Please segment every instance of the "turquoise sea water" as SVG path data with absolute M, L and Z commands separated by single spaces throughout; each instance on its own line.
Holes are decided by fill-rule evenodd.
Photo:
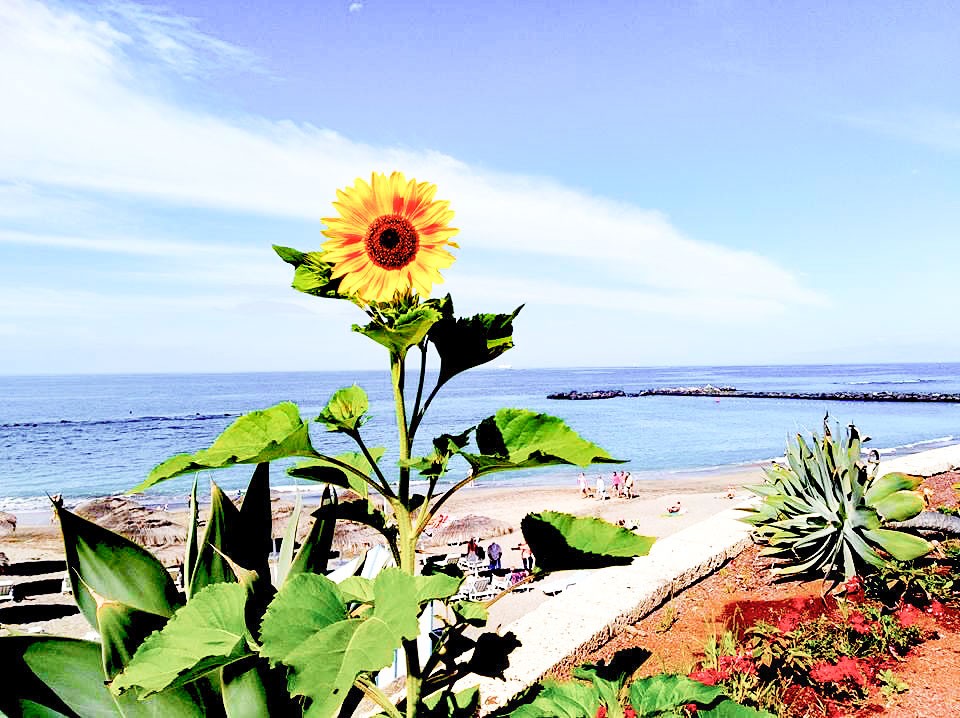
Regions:
M 468 427 L 503 407 L 525 408 L 561 416 L 575 429 L 616 456 L 631 461 L 626 467 L 640 478 L 747 463 L 782 455 L 787 435 L 798 431 L 819 430 L 825 411 L 842 424 L 853 421 L 880 446 L 899 453 L 960 441 L 960 404 L 870 403 L 661 396 L 573 402 L 547 400 L 546 395 L 554 391 L 613 389 L 631 391 L 660 386 L 721 385 L 782 391 L 894 391 L 960 393 L 960 364 L 909 364 L 897 365 L 476 370 L 456 378 L 441 391 L 418 437 L 418 448 L 426 453 L 432 436 Z M 372 419 L 364 429 L 369 446 L 395 445 L 391 395 L 386 373 L 299 373 L 0 377 L 0 510 L 43 506 L 45 494 L 62 493 L 69 500 L 124 491 L 141 481 L 154 465 L 174 454 L 206 447 L 239 414 L 287 400 L 298 403 L 305 418 L 315 417 L 334 389 L 357 382 L 370 394 Z M 494 475 L 483 482 L 553 483 L 575 477 L 578 469 L 549 469 L 544 472 Z M 353 449 L 350 440 L 312 425 L 314 444 L 329 454 Z M 241 468 L 207 474 L 229 490 L 245 486 L 251 468 Z M 183 478 L 155 487 L 150 496 L 158 501 L 187 493 L 191 480 Z M 291 483 L 280 467 L 273 474 L 274 485 Z M 397 457 L 389 453 L 384 460 L 388 467 Z

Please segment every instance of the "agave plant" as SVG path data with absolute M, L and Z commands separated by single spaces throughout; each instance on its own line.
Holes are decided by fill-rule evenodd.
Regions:
M 901 561 L 913 560 L 929 552 L 933 547 L 924 539 L 889 526 L 889 522 L 905 521 L 918 515 L 924 507 L 923 497 L 916 490 L 922 478 L 893 472 L 876 478 L 877 464 L 864 462 L 861 457 L 861 438 L 856 426 L 850 425 L 840 440 L 834 439 L 825 419 L 823 438 L 814 434 L 809 445 L 800 434 L 786 449 L 787 465 L 778 464 L 766 469 L 767 483 L 749 489 L 765 499 L 744 521 L 755 525 L 761 541 L 767 544 L 764 554 L 781 559 L 787 564 L 777 568 L 780 574 L 821 573 L 826 577 L 852 576 L 865 568 L 883 566 L 889 557 Z

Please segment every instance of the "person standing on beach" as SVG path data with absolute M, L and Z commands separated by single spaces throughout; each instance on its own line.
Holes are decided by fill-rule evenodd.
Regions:
M 596 491 L 595 495 L 596 499 L 601 500 L 606 499 L 606 490 L 604 480 L 602 475 L 598 475 L 596 482 Z
M 524 570 L 529 571 L 533 571 L 534 560 L 532 552 L 530 548 L 526 542 L 522 542 L 517 548 L 519 549 L 522 563 Z
M 502 549 L 496 541 L 490 543 L 487 550 L 487 554 L 489 558 L 489 570 L 493 571 L 496 570 L 500 570 L 501 566 Z
M 588 490 L 587 481 L 584 472 L 580 472 L 578 479 L 578 481 L 581 492 L 582 497 L 588 497 Z
M 633 494 L 634 480 L 630 472 L 626 472 L 626 475 L 624 481 L 624 485 L 628 500 L 629 499 L 633 499 Z
M 612 482 L 613 496 L 619 499 L 622 495 L 621 491 L 622 481 L 620 472 L 616 471 L 613 473 Z

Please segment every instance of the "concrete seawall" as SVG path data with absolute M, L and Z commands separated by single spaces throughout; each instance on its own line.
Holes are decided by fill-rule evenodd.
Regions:
M 512 631 L 522 644 L 510 654 L 510 664 L 502 679 L 483 678 L 479 681 L 484 715 L 503 706 L 524 689 L 542 678 L 554 667 L 568 660 L 577 663 L 579 657 L 604 644 L 614 635 L 647 615 L 671 597 L 717 569 L 751 544 L 751 526 L 740 521 L 750 501 L 725 511 L 657 542 L 648 556 L 635 559 L 632 564 L 592 571 L 589 576 L 504 628 L 502 632 Z M 883 461 L 880 466 L 880 474 L 895 471 L 924 475 L 939 473 L 960 467 L 960 444 Z M 471 676 L 458 687 L 465 688 L 477 683 Z

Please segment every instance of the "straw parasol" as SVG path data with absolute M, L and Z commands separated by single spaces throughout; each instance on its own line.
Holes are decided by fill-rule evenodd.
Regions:
M 0 536 L 7 536 L 16 532 L 17 522 L 17 517 L 12 514 L 4 512 L 0 512 Z
M 75 513 L 96 523 L 102 527 L 115 532 L 145 547 L 163 548 L 186 543 L 186 528 L 173 520 L 172 516 L 166 512 L 147 508 L 131 500 L 120 497 L 109 497 L 90 500 L 76 507 Z
M 421 537 L 419 545 L 422 548 L 436 547 L 448 544 L 459 544 L 476 537 L 488 539 L 510 533 L 514 530 L 508 523 L 482 515 L 469 514 L 465 516 L 449 520 L 441 528 L 434 530 L 430 536 L 425 534 Z

